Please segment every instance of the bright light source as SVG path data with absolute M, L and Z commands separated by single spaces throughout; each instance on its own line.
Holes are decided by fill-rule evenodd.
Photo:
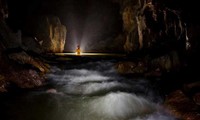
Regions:
M 76 55 L 81 55 L 81 52 L 76 52 Z
M 76 55 L 80 55 L 81 53 L 80 45 L 78 45 L 76 51 Z

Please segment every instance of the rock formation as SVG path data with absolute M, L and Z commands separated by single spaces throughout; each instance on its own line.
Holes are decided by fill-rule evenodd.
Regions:
M 126 42 L 124 46 L 125 50 L 128 52 L 134 52 L 138 50 L 145 49 L 153 49 L 162 48 L 163 50 L 167 49 L 168 51 L 169 47 L 169 46 L 163 46 L 167 43 L 174 46 L 170 46 L 170 50 L 171 49 L 177 49 L 180 45 L 179 42 L 186 40 L 186 36 L 184 23 L 182 22 L 178 11 L 171 9 L 170 9 L 150 0 L 139 0 L 136 2 L 130 1 L 124 5 L 124 8 L 122 8 L 122 15 L 125 33 L 127 37 L 126 38 Z M 175 46 L 177 47 L 176 48 L 173 47 Z
M 7 5 L 5 0 L 0 0 L 0 92 L 5 92 L 10 85 L 14 85 L 20 88 L 32 88 L 37 87 L 43 85 L 45 79 L 42 74 L 46 73 L 49 69 L 49 65 L 43 62 L 39 54 L 49 52 L 63 52 L 65 44 L 66 34 L 66 27 L 61 24 L 59 18 L 55 17 L 45 17 L 40 19 L 41 21 L 36 24 L 33 28 L 33 32 L 28 35 L 21 32 L 21 29 L 15 34 L 6 23 L 6 19 L 8 18 L 8 14 Z
M 189 98 L 184 92 L 180 90 L 177 90 L 173 92 L 168 95 L 164 104 L 165 106 L 165 107 L 169 109 L 171 114 L 174 115 L 177 119 L 186 120 L 198 120 L 200 119 L 200 115 L 198 114 L 199 110 L 199 108 L 198 103 L 196 103 Z M 199 98 L 199 95 L 195 95 L 198 96 Z
M 65 26 L 61 24 L 60 20 L 58 19 L 60 18 L 54 17 L 52 18 L 47 18 L 47 22 L 49 27 L 49 33 L 50 33 L 49 35 L 50 41 L 45 41 L 44 39 L 44 44 L 41 45 L 47 49 L 47 51 L 54 52 L 63 52 L 64 50 L 65 43 L 66 37 L 66 33 L 67 31 Z M 50 46 L 47 45 L 47 43 L 50 43 Z
M 121 5 L 121 13 L 123 22 L 124 32 L 126 38 L 124 46 L 124 49 L 130 56 L 135 58 L 142 57 L 143 61 L 147 61 L 148 68 L 151 68 L 155 70 L 158 69 L 166 71 L 174 70 L 178 70 L 181 64 L 183 63 L 188 51 L 191 49 L 191 40 L 188 36 L 188 29 L 185 22 L 181 19 L 181 13 L 177 10 L 171 8 L 164 5 L 163 1 L 157 0 L 154 1 L 150 0 L 113 0 Z
M 32 48 L 32 50 L 36 51 L 45 52 L 63 52 L 64 50 L 66 38 L 67 29 L 66 28 L 64 25 L 62 25 L 58 17 L 52 16 L 45 16 L 41 17 L 40 17 L 32 23 L 28 23 L 27 26 L 28 26 L 24 31 L 28 34 L 32 36 L 32 38 L 27 38 L 27 37 L 23 39 L 23 43 L 27 46 L 28 44 L 27 49 Z M 34 43 L 34 47 L 33 46 L 28 43 L 31 43 L 29 42 Z M 37 50 L 33 48 L 35 48 L 39 49 Z
M 43 73 L 48 71 L 48 65 L 42 62 L 39 58 L 35 57 L 33 58 L 31 54 L 27 53 L 26 51 L 22 49 L 21 38 L 14 33 L 12 31 L 8 26 L 5 21 L 8 15 L 9 14 L 4 11 L 6 11 L 5 9 L 7 8 L 5 3 L 0 0 L 0 28 L 0 92 L 8 91 L 7 90 L 8 85 L 12 84 L 17 86 L 21 88 L 31 88 L 39 86 L 43 85 L 42 84 L 45 80 L 44 76 L 42 76 L 38 73 Z

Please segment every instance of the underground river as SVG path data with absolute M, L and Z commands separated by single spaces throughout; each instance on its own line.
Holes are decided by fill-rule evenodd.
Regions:
M 81 63 L 73 64 L 67 63 L 63 65 L 52 65 L 50 73 L 46 75 L 48 82 L 45 86 L 40 88 L 26 91 L 20 91 L 13 93 L 8 93 L 0 95 L 0 119 L 3 120 L 174 120 L 176 119 L 169 115 L 166 109 L 162 106 L 163 98 L 159 90 L 159 85 L 155 83 L 159 80 L 149 80 L 142 78 L 132 78 L 120 75 L 116 71 L 115 66 L 116 60 L 101 60 L 99 61 L 89 61 L 85 63 Z

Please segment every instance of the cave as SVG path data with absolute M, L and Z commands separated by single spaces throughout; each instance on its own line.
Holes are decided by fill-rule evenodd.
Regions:
M 109 44 L 113 43 L 113 39 L 117 38 L 122 30 L 122 20 L 120 14 L 119 15 L 120 8 L 119 4 L 106 1 L 107 0 L 99 1 L 95 1 L 89 0 L 85 1 L 81 0 L 77 1 L 53 1 L 55 0 L 49 1 L 44 0 L 42 1 L 34 1 L 34 0 L 26 2 L 24 0 L 16 1 L 10 0 L 11 7 L 13 5 L 10 10 L 9 14 L 11 18 L 8 18 L 8 22 L 15 31 L 20 30 L 23 32 L 23 35 L 30 36 L 37 36 L 38 32 L 45 32 L 40 28 L 33 28 L 40 24 L 44 23 L 44 19 L 48 16 L 51 20 L 53 16 L 54 17 L 58 17 L 60 22 L 67 27 L 67 33 L 66 40 L 67 44 L 65 45 L 64 52 L 72 52 L 77 45 L 78 44 L 82 45 L 82 49 L 88 48 L 85 51 L 103 51 L 107 52 L 116 50 L 120 52 L 124 48 L 120 48 L 120 43 L 116 43 L 116 45 L 109 47 L 105 44 Z M 41 28 L 45 26 L 40 25 Z M 43 39 L 40 36 L 39 39 Z M 26 12 L 21 12 L 24 11 Z
M 149 0 L 28 0 L 0 0 L 0 119 L 5 120 L 200 120 L 200 86 L 198 68 L 200 67 L 198 53 L 199 55 L 200 21 L 198 14 L 197 16 L 198 6 L 197 1 Z

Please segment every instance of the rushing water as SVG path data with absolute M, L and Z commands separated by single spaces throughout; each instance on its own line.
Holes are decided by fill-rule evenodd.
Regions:
M 156 92 L 155 86 L 147 80 L 143 79 L 132 79 L 118 75 L 114 67 L 114 63 L 111 61 L 100 61 L 96 62 L 88 62 L 88 63 L 72 65 L 68 64 L 61 66 L 63 67 L 53 66 L 51 72 L 51 73 L 47 75 L 49 82 L 47 86 L 36 90 L 32 90 L 27 92 L 5 95 L 0 97 L 0 120 L 174 120 L 161 105 L 162 101 L 162 97 L 160 97 L 158 92 Z

